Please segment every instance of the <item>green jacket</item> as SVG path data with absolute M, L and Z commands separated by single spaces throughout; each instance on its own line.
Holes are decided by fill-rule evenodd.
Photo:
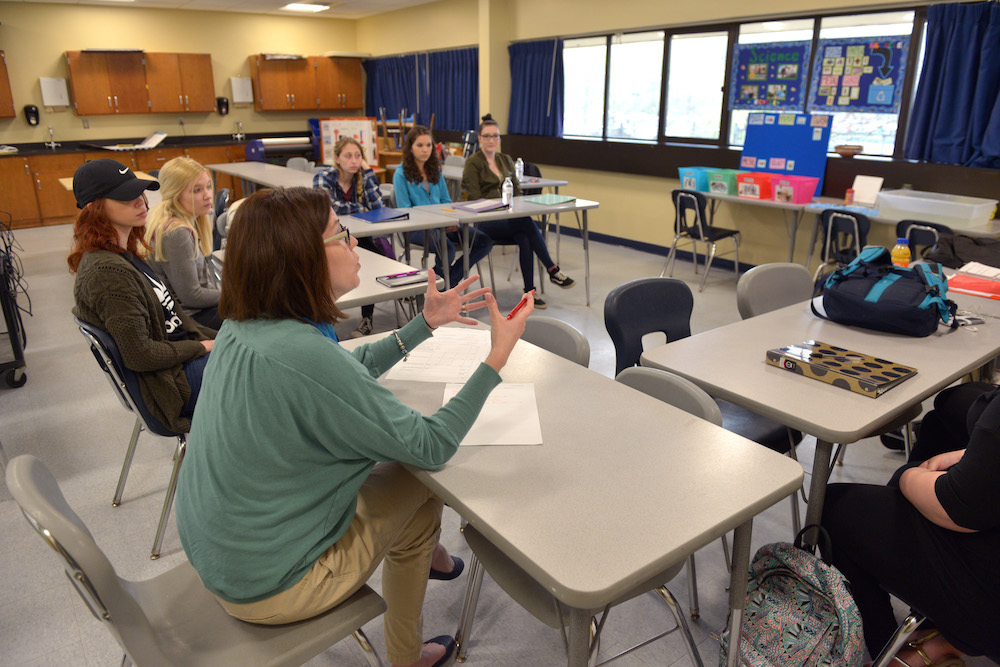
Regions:
M 167 427 L 176 432 L 190 431 L 190 420 L 180 416 L 191 394 L 181 364 L 207 354 L 199 340 L 215 339 L 215 331 L 201 326 L 175 305 L 175 309 L 185 330 L 189 332 L 190 340 L 172 341 L 168 339 L 162 306 L 148 279 L 120 254 L 102 250 L 83 254 L 74 283 L 75 316 L 106 331 L 118 345 L 125 366 L 137 373 L 142 395 L 151 413 Z
M 482 152 L 478 150 L 467 159 L 463 171 L 462 187 L 464 199 L 473 200 L 484 198 L 501 198 L 501 188 L 504 178 L 510 177 L 514 188 L 514 196 L 521 195 L 521 189 L 515 176 L 514 161 L 510 156 L 499 152 L 495 154 L 495 161 L 503 177 L 499 177 L 490 170 L 486 159 Z
M 180 472 L 175 507 L 179 535 L 188 558 L 209 590 L 226 601 L 243 604 L 266 599 L 291 587 L 303 577 L 326 550 L 343 536 L 354 517 L 359 489 L 377 462 L 396 461 L 424 468 L 438 468 L 451 458 L 476 418 L 490 391 L 501 381 L 497 372 L 482 363 L 458 394 L 434 414 L 427 417 L 405 405 L 375 379 L 403 357 L 393 335 L 348 351 L 310 325 L 296 320 L 225 321 L 207 366 L 185 460 Z M 397 332 L 409 350 L 431 335 L 420 315 Z

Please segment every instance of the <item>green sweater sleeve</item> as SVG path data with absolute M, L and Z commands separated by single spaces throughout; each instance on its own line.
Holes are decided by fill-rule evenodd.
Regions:
M 357 347 L 350 353 L 354 358 L 367 368 L 372 377 L 379 377 L 404 357 L 395 336 L 390 334 L 377 341 Z M 397 332 L 408 351 L 412 351 L 418 344 L 432 336 L 431 332 L 422 314 L 408 323 Z

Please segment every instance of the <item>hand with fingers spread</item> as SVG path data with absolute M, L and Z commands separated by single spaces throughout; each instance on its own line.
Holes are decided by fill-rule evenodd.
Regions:
M 490 316 L 492 348 L 484 362 L 498 372 L 505 365 L 512 350 L 524 331 L 526 321 L 534 309 L 534 303 L 532 297 L 534 289 L 526 294 L 525 305 L 509 316 L 505 316 L 499 311 L 495 297 L 488 293 L 484 297 Z
M 482 288 L 468 293 L 464 293 L 467 288 L 480 278 L 477 274 L 464 279 L 452 288 L 446 291 L 438 291 L 436 284 L 436 276 L 433 269 L 429 269 L 423 316 L 427 324 L 432 330 L 450 322 L 459 322 L 464 324 L 475 325 L 478 321 L 468 316 L 468 312 L 487 306 L 485 301 L 477 299 L 490 292 L 490 288 Z

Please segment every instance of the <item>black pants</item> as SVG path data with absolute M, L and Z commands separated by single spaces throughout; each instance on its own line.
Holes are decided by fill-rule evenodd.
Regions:
M 996 531 L 966 534 L 941 528 L 924 518 L 896 487 L 856 484 L 831 484 L 827 489 L 822 522 L 831 535 L 833 547 L 832 562 L 847 578 L 862 616 L 865 639 L 870 655 L 876 657 L 898 626 L 890 602 L 889 591 L 925 615 L 956 648 L 970 655 L 1000 655 L 1000 570 L 995 561 L 1000 551 L 1000 534 Z
M 994 389 L 994 385 L 980 382 L 974 382 L 956 385 L 940 392 L 934 399 L 934 409 L 928 412 L 921 422 L 918 436 L 911 450 L 910 461 L 919 463 L 941 453 L 962 449 L 966 447 L 970 436 L 967 416 L 972 403 L 983 394 Z
M 192 319 L 204 326 L 213 329 L 217 331 L 221 328 L 223 321 L 218 311 L 218 306 L 214 306 L 205 308 L 192 315 Z

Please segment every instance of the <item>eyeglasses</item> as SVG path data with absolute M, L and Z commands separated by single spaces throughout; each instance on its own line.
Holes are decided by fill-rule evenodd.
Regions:
M 347 243 L 350 244 L 351 236 L 347 227 L 341 226 L 341 231 L 323 240 L 323 244 L 329 244 L 333 242 L 346 239 Z
M 480 134 L 479 136 L 484 140 L 498 140 L 500 139 L 500 135 L 498 134 Z

